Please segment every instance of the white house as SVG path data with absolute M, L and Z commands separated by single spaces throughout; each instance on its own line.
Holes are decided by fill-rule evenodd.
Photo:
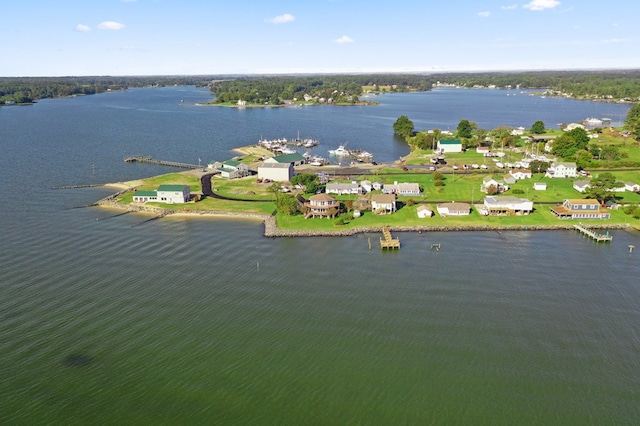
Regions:
M 531 170 L 527 169 L 513 169 L 509 172 L 514 178 L 518 180 L 531 178 L 532 174 Z
M 461 140 L 455 139 L 450 139 L 448 140 L 439 140 L 437 144 L 437 148 L 438 152 L 443 153 L 462 153 L 462 144 Z
M 442 203 L 437 205 L 437 210 L 440 215 L 444 217 L 449 216 L 460 216 L 469 215 L 471 208 L 470 204 L 466 203 L 460 203 L 452 202 L 450 203 Z
M 270 163 L 264 162 L 262 165 L 258 166 L 258 179 L 264 180 L 267 179 L 276 182 L 285 182 L 290 181 L 293 174 L 293 166 L 289 163 L 280 163 L 274 162 Z
M 209 165 L 210 168 L 213 168 L 219 172 L 221 176 L 229 179 L 243 177 L 249 174 L 248 166 L 238 161 L 232 160 L 228 160 L 223 162 L 215 162 Z
M 546 190 L 547 188 L 547 184 L 544 182 L 535 182 L 533 186 L 533 189 L 536 190 Z
M 580 181 L 575 181 L 573 184 L 573 188 L 580 192 L 584 192 L 585 190 L 591 186 L 590 183 L 590 181 L 586 180 L 578 180 Z
M 385 184 L 382 188 L 383 193 L 387 194 L 408 195 L 420 195 L 420 189 L 418 183 L 399 183 L 395 180 L 394 184 Z
M 190 199 L 190 190 L 189 186 L 185 185 L 171 185 L 165 184 L 159 186 L 157 190 L 157 195 L 158 201 L 169 204 L 178 203 L 187 203 Z
M 626 182 L 625 184 L 625 188 L 627 191 L 634 192 L 639 192 L 640 190 L 640 185 L 637 184 L 632 182 Z
M 558 178 L 575 178 L 577 175 L 577 167 L 575 162 L 562 162 L 554 161 L 547 170 L 546 175 L 547 177 Z
M 525 198 L 521 198 L 509 196 L 486 196 L 484 200 L 484 207 L 488 214 L 492 215 L 509 214 L 524 215 L 531 213 L 533 210 L 533 202 Z
M 361 190 L 360 186 L 355 182 L 349 183 L 341 183 L 331 182 L 326 184 L 325 192 L 328 194 L 334 193 L 339 195 L 360 194 Z
M 496 193 L 502 193 L 510 188 L 502 181 L 496 179 L 491 176 L 486 176 L 483 180 L 480 188 L 481 192 L 488 192 L 491 187 L 493 187 L 496 189 Z
M 388 213 L 392 213 L 396 211 L 396 198 L 395 194 L 373 194 L 371 198 L 371 208 L 374 213 L 384 214 Z
M 368 180 L 364 180 L 360 182 L 360 185 L 363 191 L 367 193 L 372 191 L 373 188 L 372 183 L 372 182 Z
M 419 205 L 417 209 L 417 215 L 419 218 L 423 218 L 432 217 L 433 213 L 432 209 L 425 205 Z
M 486 156 L 490 151 L 490 148 L 487 146 L 480 146 L 476 147 L 476 153 L 482 154 Z

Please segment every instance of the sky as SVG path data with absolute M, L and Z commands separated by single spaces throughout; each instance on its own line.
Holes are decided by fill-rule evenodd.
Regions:
M 638 25 L 640 2 L 629 0 L 377 0 L 1 0 L 0 76 L 183 75 L 215 75 L 234 74 L 431 72 L 613 69 L 640 69 L 640 31 Z

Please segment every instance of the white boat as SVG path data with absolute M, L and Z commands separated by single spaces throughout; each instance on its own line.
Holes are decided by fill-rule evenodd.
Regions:
M 329 150 L 329 154 L 332 155 L 342 157 L 348 157 L 350 154 L 349 150 L 348 150 L 342 145 L 340 145 L 337 149 L 331 150 Z

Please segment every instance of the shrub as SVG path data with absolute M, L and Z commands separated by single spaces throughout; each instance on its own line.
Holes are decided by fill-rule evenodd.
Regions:
M 435 186 L 437 187 L 441 187 L 445 185 L 444 181 L 442 180 L 436 180 L 434 183 Z
M 524 194 L 524 190 L 517 188 L 510 191 L 514 194 Z

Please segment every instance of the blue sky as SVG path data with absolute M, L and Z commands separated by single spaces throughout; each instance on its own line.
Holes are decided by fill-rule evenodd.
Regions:
M 123 0 L 2 0 L 0 7 L 2 26 L 0 76 L 123 75 L 183 75 L 194 74 L 412 72 L 640 68 L 640 31 L 637 26 L 640 13 L 640 2 L 629 0 L 596 1 L 592 0 L 442 0 L 438 1 L 418 0 Z

